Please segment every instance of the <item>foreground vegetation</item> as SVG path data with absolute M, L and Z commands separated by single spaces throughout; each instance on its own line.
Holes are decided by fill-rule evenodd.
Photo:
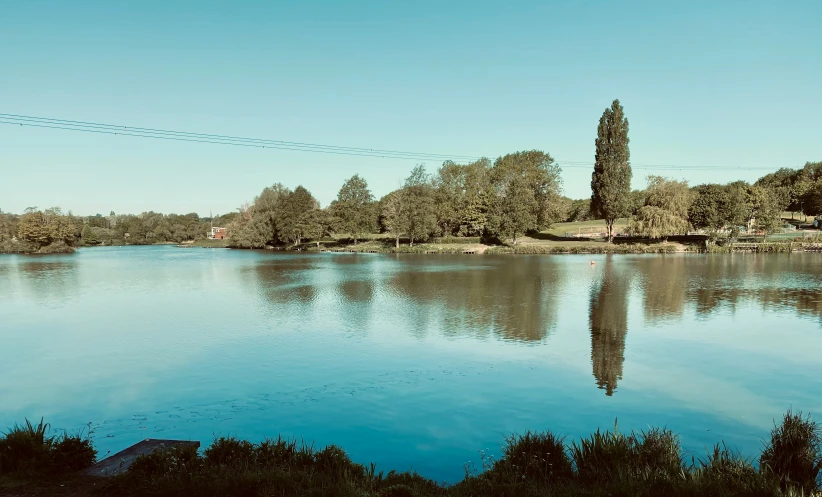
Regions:
M 0 494 L 26 495 L 219 496 L 372 496 L 376 497 L 435 496 L 698 496 L 755 496 L 812 495 L 820 490 L 822 463 L 822 436 L 819 425 L 810 418 L 790 411 L 773 430 L 758 460 L 754 462 L 719 443 L 702 458 L 685 458 L 677 435 L 668 430 L 654 428 L 641 432 L 598 431 L 588 437 L 570 442 L 550 432 L 518 434 L 505 439 L 499 460 L 484 456 L 481 472 L 467 468 L 464 480 L 447 486 L 412 472 L 378 472 L 373 464 L 366 466 L 352 462 L 342 449 L 332 445 L 318 450 L 307 444 L 280 438 L 254 443 L 233 438 L 218 438 L 201 454 L 196 450 L 169 450 L 138 459 L 126 474 L 108 479 L 77 476 L 76 471 L 93 463 L 96 454 L 89 439 L 79 436 L 47 437 L 48 424 L 16 426 L 0 437 Z

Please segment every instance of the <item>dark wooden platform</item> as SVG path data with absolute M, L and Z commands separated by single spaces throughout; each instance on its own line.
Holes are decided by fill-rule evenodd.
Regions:
M 123 473 L 130 467 L 134 460 L 143 455 L 147 455 L 159 450 L 174 448 L 200 447 L 200 441 L 163 440 L 159 439 L 146 439 L 119 452 L 96 463 L 96 464 L 84 471 L 84 473 L 91 476 L 108 477 L 117 475 Z

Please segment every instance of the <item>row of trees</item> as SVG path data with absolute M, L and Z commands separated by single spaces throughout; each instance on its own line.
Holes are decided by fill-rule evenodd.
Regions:
M 549 228 L 556 221 L 605 220 L 609 241 L 613 238 L 615 220 L 630 217 L 629 234 L 660 239 L 696 228 L 712 233 L 727 232 L 733 237 L 743 226 L 768 233 L 779 228 L 781 211 L 788 210 L 812 214 L 822 213 L 822 163 L 809 163 L 800 169 L 782 169 L 761 178 L 752 185 L 739 181 L 725 185 L 704 184 L 690 189 L 687 182 L 649 175 L 646 190 L 632 190 L 628 122 L 619 100 L 614 100 L 601 116 L 597 130 L 590 199 L 571 200 L 561 195 L 560 169 L 548 153 L 536 150 L 517 152 L 492 160 L 485 158 L 469 164 L 444 163 L 432 176 L 422 165 L 415 167 L 399 188 L 376 200 L 365 179 L 356 175 L 345 181 L 333 202 L 325 210 L 306 188 L 299 186 L 293 191 L 279 183 L 267 188 L 249 204 L 215 221 L 218 225 L 228 225 L 232 247 L 255 248 L 279 244 L 297 244 L 335 234 L 346 234 L 356 242 L 373 232 L 390 233 L 398 247 L 402 238 L 413 244 L 437 236 L 481 237 L 516 243 L 524 234 Z M 182 242 L 206 237 L 211 219 L 201 219 L 197 214 L 171 215 L 148 212 L 135 216 L 97 216 L 78 220 L 69 215 L 65 222 L 60 211 L 29 211 L 18 221 L 27 227 L 13 226 L 17 218 L 0 215 L 0 237 L 16 236 L 38 246 L 60 240 L 69 245 L 79 239 L 84 244 Z
M 705 184 L 689 189 L 687 182 L 649 175 L 647 189 L 643 191 L 630 191 L 631 172 L 628 131 L 628 121 L 618 100 L 614 101 L 602 114 L 597 131 L 595 164 L 591 184 L 592 194 L 586 213 L 584 201 L 572 201 L 568 215 L 576 221 L 586 218 L 605 219 L 609 240 L 613 239 L 615 219 L 631 216 L 628 234 L 662 239 L 670 235 L 686 233 L 691 228 L 703 230 L 714 235 L 722 230 L 734 238 L 743 227 L 768 234 L 781 226 L 781 213 L 786 210 L 815 214 L 822 213 L 822 163 L 808 163 L 801 169 L 784 168 L 760 178 L 753 185 L 740 181 L 725 185 Z
M 648 176 L 648 188 L 643 193 L 643 206 L 634 212 L 628 230 L 630 234 L 658 238 L 684 233 L 691 229 L 701 230 L 714 237 L 721 231 L 734 239 L 743 229 L 768 234 L 780 229 L 783 223 L 781 216 L 785 210 L 798 211 L 808 214 L 822 214 L 822 163 L 807 163 L 802 169 L 783 169 L 760 178 L 753 184 L 737 181 L 726 184 L 702 184 L 689 189 L 687 182 L 668 179 L 657 176 Z
M 564 217 L 565 200 L 561 195 L 560 169 L 548 153 L 540 151 L 525 151 L 507 155 L 494 160 L 484 159 L 464 165 L 446 161 L 433 176 L 421 165 L 415 167 L 399 188 L 376 201 L 365 179 L 356 175 L 345 181 L 336 198 L 326 209 L 322 209 L 312 195 L 301 185 L 292 191 L 279 183 L 267 188 L 250 204 L 243 206 L 230 227 L 231 245 L 239 247 L 262 247 L 269 244 L 296 244 L 305 239 L 315 240 L 333 234 L 346 234 L 356 242 L 371 233 L 379 232 L 391 234 L 398 246 L 401 239 L 408 239 L 410 245 L 437 236 L 491 237 L 515 242 L 527 232 L 547 228 Z
M 53 251 L 82 245 L 145 244 L 168 242 L 180 242 L 206 238 L 212 223 L 228 224 L 238 214 L 234 213 L 213 219 L 200 217 L 195 213 L 182 215 L 148 212 L 138 215 L 116 215 L 112 212 L 109 216 L 98 215 L 87 217 L 74 216 L 70 213 L 64 214 L 58 207 L 42 210 L 32 206 L 21 215 L 0 212 L 0 241 L 3 245 L 1 251 L 30 252 L 44 251 L 45 247 L 53 246 Z

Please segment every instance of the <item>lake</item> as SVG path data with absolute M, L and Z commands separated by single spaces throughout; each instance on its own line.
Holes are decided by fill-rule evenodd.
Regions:
M 790 407 L 822 416 L 822 254 L 561 255 L 541 256 L 318 254 L 155 247 L 85 248 L 70 256 L 0 256 L 0 427 L 43 416 L 57 429 L 77 430 L 89 423 L 101 457 L 145 438 L 198 439 L 206 445 L 217 435 L 234 435 L 256 441 L 279 434 L 343 447 L 356 462 L 376 462 L 379 469 L 412 469 L 437 480 L 458 481 L 469 462 L 480 468 L 480 450 L 495 456 L 505 434 L 547 429 L 575 438 L 618 423 L 620 431 L 664 425 L 681 434 L 684 448 L 698 459 L 720 438 L 749 455 L 758 454 L 772 424 Z

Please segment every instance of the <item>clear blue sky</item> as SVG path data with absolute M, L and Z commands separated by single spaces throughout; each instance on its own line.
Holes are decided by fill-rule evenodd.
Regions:
M 325 1 L 197 2 L 28 1 L 0 0 L 0 112 L 128 125 L 350 146 L 494 157 L 522 149 L 543 149 L 561 161 L 593 161 L 596 126 L 603 109 L 619 97 L 629 118 L 632 160 L 636 164 L 709 165 L 713 170 L 664 172 L 692 183 L 753 179 L 765 173 L 751 168 L 801 167 L 807 160 L 822 160 L 822 4 L 819 0 L 644 2 L 586 1 Z M 233 210 L 269 184 L 304 185 L 326 206 L 346 177 L 360 172 L 378 197 L 395 188 L 415 164 L 411 161 L 338 156 L 130 138 L 0 125 L 0 209 L 20 213 L 26 206 L 61 206 L 78 214 L 143 211 L 221 213 Z M 589 197 L 590 170 L 565 168 L 562 176 L 567 196 Z M 656 171 L 634 169 L 634 187 L 644 187 L 644 176 Z M 440 164 L 426 162 L 432 172 Z

